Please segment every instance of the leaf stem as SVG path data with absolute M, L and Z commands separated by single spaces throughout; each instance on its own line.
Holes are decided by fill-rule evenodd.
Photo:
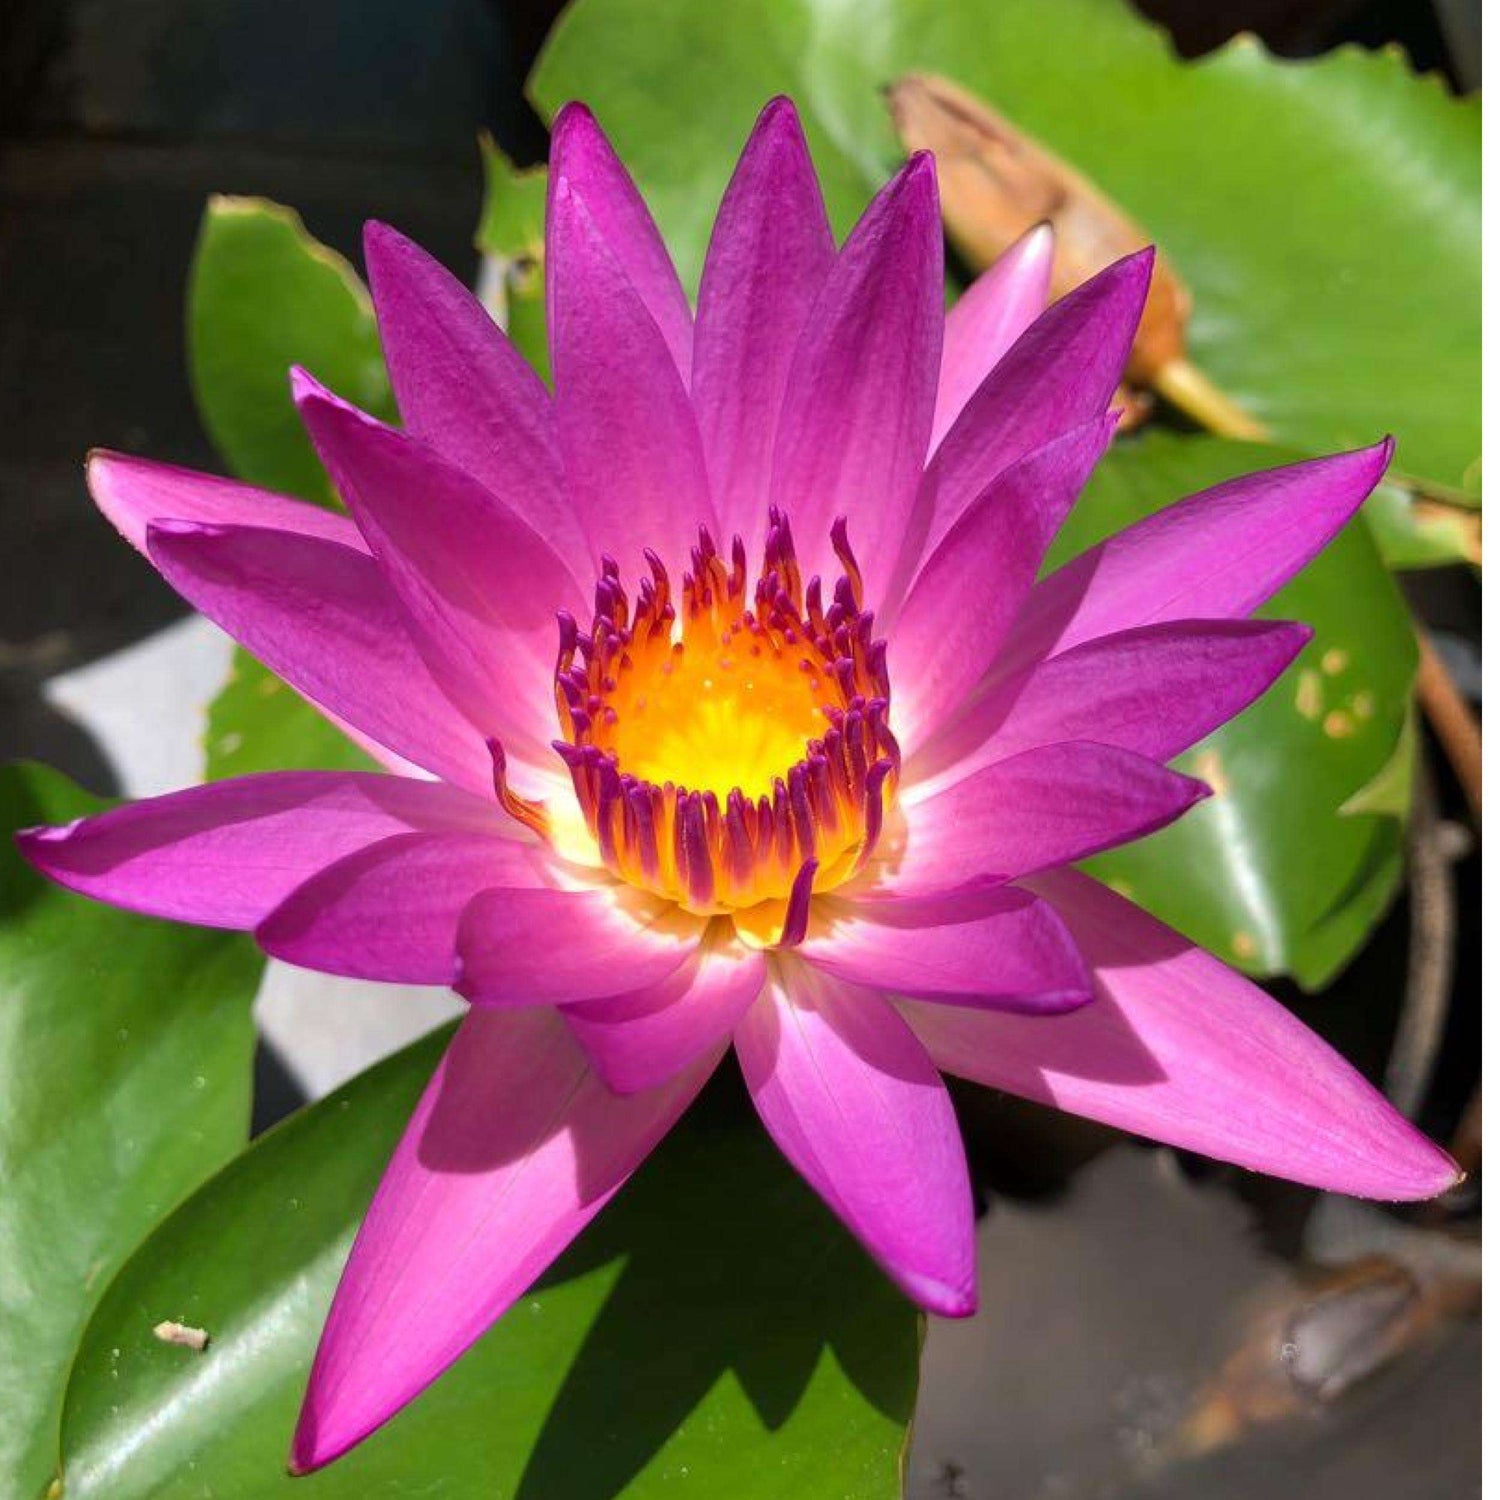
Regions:
M 1424 630 L 1417 626 L 1419 656 L 1416 680 L 1417 697 L 1460 784 L 1477 826 L 1480 822 L 1482 769 L 1481 733 L 1477 720 Z
M 1201 369 L 1183 355 L 1168 361 L 1155 372 L 1152 382 L 1157 392 L 1208 430 L 1218 435 L 1243 441 L 1267 441 L 1270 435 L 1261 424 L 1215 385 Z

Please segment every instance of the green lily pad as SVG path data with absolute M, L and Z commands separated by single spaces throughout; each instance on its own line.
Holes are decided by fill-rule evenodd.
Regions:
M 1417 652 L 1406 609 L 1362 519 L 1357 517 L 1315 561 L 1259 611 L 1264 617 L 1300 620 L 1315 627 L 1316 637 L 1268 693 L 1227 726 L 1178 759 L 1178 767 L 1213 784 L 1218 793 L 1168 829 L 1090 862 L 1093 871 L 1201 944 L 1256 976 L 1291 974 L 1306 988 L 1321 988 L 1353 956 L 1400 886 L 1413 739 L 1407 729 Z M 1185 495 L 1239 474 L 1289 461 L 1294 453 L 1217 439 L 1158 432 L 1118 443 L 1107 456 L 1058 539 L 1048 563 L 1055 566 L 1099 539 Z
M 486 193 L 475 243 L 483 258 L 481 293 L 511 340 L 544 379 L 549 377 L 544 288 L 544 229 L 547 176 L 545 167 L 518 169 L 489 138 L 481 138 Z
M 210 704 L 204 742 L 207 780 L 219 780 L 272 770 L 303 769 L 346 770 L 376 770 L 376 762 L 299 695 L 242 648 L 236 648 L 228 680 Z
M 229 466 L 239 478 L 337 509 L 341 505 L 306 435 L 289 394 L 288 371 L 296 363 L 354 403 L 390 422 L 397 417 L 367 289 L 346 260 L 311 237 L 294 211 L 262 199 L 214 197 L 206 207 L 192 270 L 188 304 L 190 369 L 202 420 Z M 229 681 L 210 707 L 205 743 L 210 781 L 278 768 L 369 769 L 373 761 L 248 653 L 237 649 Z
M 114 1273 L 152 1226 L 242 1146 L 248 1133 L 253 1033 L 249 1015 L 260 964 L 248 940 L 238 935 L 202 931 L 126 914 L 64 891 L 29 870 L 11 842 L 15 828 L 71 820 L 104 805 L 43 766 L 9 766 L 0 770 L 0 999 L 0 1414 L 0 1496 L 34 1500 L 58 1469 L 60 1415 L 70 1362 L 90 1312 Z M 159 1307 L 145 1329 L 177 1312 L 169 1301 Z
M 1282 62 L 1246 37 L 1195 63 L 1177 59 L 1166 36 L 1121 0 L 788 0 L 736 0 L 708 7 L 691 0 L 575 0 L 558 23 L 529 82 L 532 95 L 547 116 L 575 96 L 591 104 L 639 180 L 684 274 L 697 278 L 717 199 L 754 115 L 769 96 L 784 91 L 799 102 L 836 226 L 843 231 L 902 155 L 882 102 L 881 87 L 914 70 L 947 74 L 1083 170 L 1165 247 L 1197 300 L 1188 340 L 1196 361 L 1279 440 L 1313 452 L 1361 445 L 1393 431 L 1403 472 L 1477 493 L 1479 448 L 1480 114 L 1478 99 L 1455 101 L 1436 77 L 1414 77 L 1402 55 L 1346 48 L 1314 61 Z
M 288 370 L 299 363 L 336 392 L 383 419 L 396 420 L 368 292 L 347 261 L 309 235 L 295 212 L 262 199 L 218 196 L 208 201 L 196 246 L 188 294 L 188 347 L 190 375 L 200 414 L 212 440 L 233 472 L 248 482 L 333 507 L 337 502 L 292 404 Z
M 1409 485 L 1389 478 L 1379 486 L 1364 506 L 1364 514 L 1388 565 L 1399 570 L 1414 570 L 1463 562 L 1480 565 L 1481 544 L 1477 497 L 1460 496 L 1438 502 L 1413 491 Z
M 261 1139 L 163 1225 L 117 1278 L 86 1333 L 69 1390 L 63 1428 L 67 1500 L 281 1495 L 372 1497 L 433 1493 L 554 1500 L 622 1496 L 897 1500 L 916 1385 L 921 1320 L 777 1155 L 728 1069 L 557 1267 L 434 1386 L 372 1438 L 326 1470 L 293 1482 L 283 1465 L 321 1321 L 355 1228 L 408 1113 L 447 1038 L 444 1031 L 415 1044 Z M 148 1330 L 163 1306 L 211 1335 L 203 1354 L 160 1345 Z

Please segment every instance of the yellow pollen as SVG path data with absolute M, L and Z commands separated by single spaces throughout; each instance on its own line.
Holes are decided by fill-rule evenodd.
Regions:
M 816 580 L 804 587 L 785 514 L 773 511 L 762 572 L 752 583 L 739 541 L 726 561 L 703 532 L 675 603 L 666 570 L 654 554 L 633 607 L 608 559 L 596 590 L 596 613 L 586 633 L 564 616 L 556 680 L 562 756 L 571 774 L 584 826 L 597 844 L 600 863 L 621 879 L 700 914 L 749 914 L 770 902 L 777 932 L 805 921 L 811 893 L 831 889 L 849 878 L 872 852 L 895 789 L 900 753 L 887 721 L 889 690 L 882 644 L 872 637 L 873 616 L 862 610 L 859 575 L 841 525 L 834 527 L 834 548 L 843 569 L 828 597 Z
M 610 702 L 616 713 L 610 736 L 620 770 L 644 781 L 714 792 L 721 800 L 737 789 L 752 799 L 772 793 L 775 781 L 806 756 L 808 741 L 820 738 L 830 726 L 823 704 L 837 702 L 837 689 L 826 667 L 813 664 L 804 653 L 757 640 L 737 624 L 725 640 L 692 639 L 634 658 L 622 670 Z

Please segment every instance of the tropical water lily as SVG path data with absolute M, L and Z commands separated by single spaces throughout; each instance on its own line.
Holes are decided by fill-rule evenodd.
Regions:
M 471 1006 L 404 1135 L 353 1247 L 320 1344 L 292 1454 L 299 1472 L 335 1459 L 416 1395 L 514 1302 L 629 1177 L 732 1047 L 760 1117 L 787 1157 L 900 1286 L 927 1310 L 960 1317 L 975 1308 L 975 1236 L 968 1172 L 942 1072 L 980 1081 L 1224 1160 L 1340 1192 L 1407 1200 L 1442 1192 L 1456 1169 L 1351 1067 L 1256 986 L 1070 865 L 1182 816 L 1209 790 L 1164 764 L 1261 694 L 1308 640 L 1304 627 L 1247 618 L 1347 522 L 1388 464 L 1389 443 L 1248 477 L 1180 501 L 1037 581 L 1044 552 L 1113 435 L 1109 409 L 1151 277 L 1149 252 L 1121 261 L 1048 309 L 1048 232 L 1032 233 L 944 313 L 942 237 L 931 160 L 912 158 L 837 248 L 793 106 L 779 99 L 758 120 L 719 209 L 694 314 L 642 200 L 587 110 L 570 105 L 554 125 L 546 239 L 553 394 L 464 287 L 396 231 L 372 224 L 365 243 L 380 329 L 404 428 L 385 427 L 296 371 L 293 394 L 349 516 L 220 479 L 112 453 L 90 459 L 90 488 L 104 512 L 178 590 L 374 754 L 386 773 L 279 772 L 194 788 L 21 837 L 29 860 L 73 890 L 154 915 L 253 932 L 268 954 L 328 973 L 457 988 Z

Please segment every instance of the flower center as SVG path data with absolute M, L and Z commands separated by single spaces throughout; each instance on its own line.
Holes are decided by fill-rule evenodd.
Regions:
M 581 810 L 605 865 L 623 879 L 701 913 L 725 912 L 832 888 L 853 874 L 875 844 L 894 786 L 900 751 L 887 723 L 888 690 L 884 644 L 872 638 L 873 617 L 861 609 L 861 580 L 841 522 L 832 536 L 843 569 L 826 610 L 816 576 L 804 590 L 787 518 L 773 509 L 762 571 L 750 594 L 744 547 L 736 537 L 727 563 L 704 530 L 682 583 L 680 615 L 665 567 L 653 552 L 633 610 L 613 560 L 605 559 L 589 631 L 564 614 L 556 686 L 564 740 L 556 745 L 571 772 Z

